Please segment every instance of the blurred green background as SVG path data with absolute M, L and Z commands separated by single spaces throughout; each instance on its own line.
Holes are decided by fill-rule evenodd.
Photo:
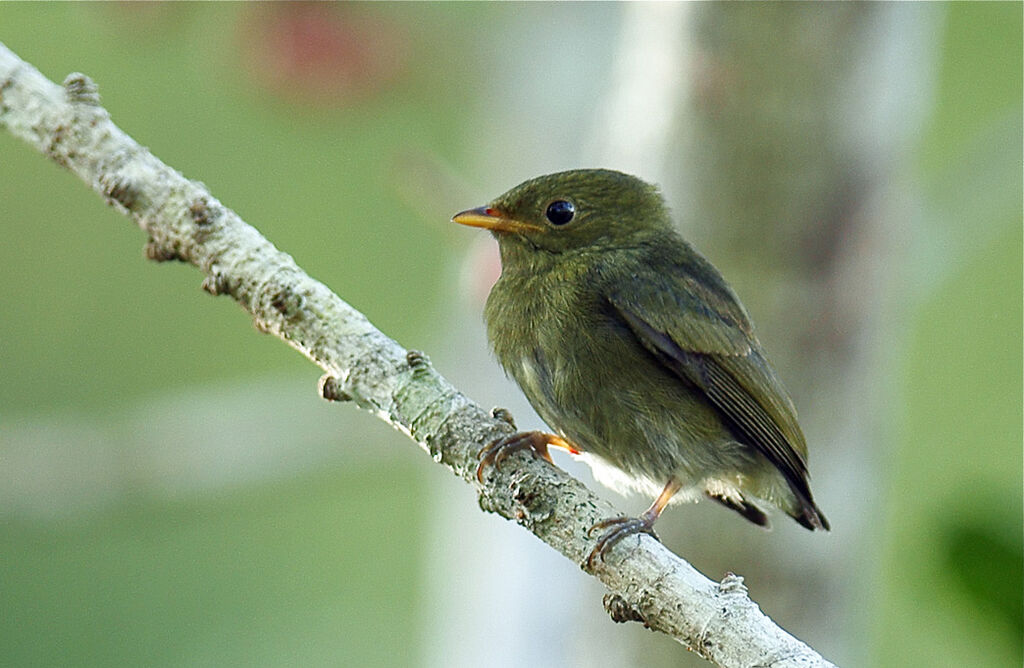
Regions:
M 350 406 L 329 406 L 315 397 L 317 369 L 277 340 L 258 334 L 234 304 L 204 295 L 193 267 L 144 261 L 144 236 L 73 177 L 4 132 L 0 137 L 0 379 L 0 665 L 434 665 L 448 648 L 430 647 L 449 612 L 433 603 L 430 580 L 451 575 L 424 556 L 440 540 L 433 496 L 441 486 L 472 508 L 472 492 L 433 465 L 408 440 Z M 214 194 L 401 344 L 429 351 L 442 372 L 467 383 L 479 370 L 459 367 L 462 324 L 451 313 L 479 315 L 479 296 L 464 285 L 484 241 L 447 223 L 449 216 L 538 173 L 577 166 L 589 118 L 617 64 L 614 47 L 626 12 L 621 5 L 475 4 L 5 4 L 0 5 L 0 41 L 55 81 L 76 70 L 93 76 L 116 123 L 163 161 L 209 186 Z M 870 474 L 846 481 L 874 503 L 852 537 L 871 557 L 852 573 L 838 567 L 829 575 L 858 591 L 854 622 L 830 633 L 786 626 L 832 659 L 864 665 L 1021 665 L 1022 432 L 1021 7 L 1018 3 L 929 5 L 920 10 L 929 95 L 887 195 L 901 202 L 894 224 L 900 270 L 884 287 L 868 394 L 884 413 L 868 451 Z M 671 657 L 686 651 L 664 639 L 602 620 L 594 636 L 636 647 L 620 661 L 643 665 L 648 643 Z M 515 621 L 495 609 L 495 629 L 483 624 L 445 635 L 498 634 Z M 447 563 L 487 589 L 487 564 Z M 813 455 L 812 470 L 839 480 L 826 455 Z M 816 482 L 826 512 L 847 502 Z M 530 665 L 566 665 L 566 659 L 530 655 Z M 774 584 L 749 580 L 755 600 Z M 505 403 L 501 388 L 476 399 Z M 564 578 L 586 578 L 569 563 Z M 900 88 L 899 77 L 876 85 Z

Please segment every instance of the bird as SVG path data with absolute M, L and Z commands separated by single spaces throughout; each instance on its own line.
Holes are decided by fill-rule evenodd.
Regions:
M 637 517 L 610 517 L 592 526 L 591 535 L 601 532 L 586 562 L 591 568 L 625 537 L 644 532 L 656 537 L 653 525 L 670 502 L 711 498 L 758 526 L 769 527 L 766 510 L 774 505 L 809 530 L 830 530 L 829 522 L 816 504 L 809 485 L 806 442 L 791 399 L 767 357 L 744 306 L 718 270 L 677 233 L 670 211 L 658 188 L 634 176 L 608 169 L 574 169 L 529 179 L 483 206 L 460 212 L 451 218 L 455 223 L 489 230 L 498 242 L 502 271 L 483 308 L 489 341 L 498 361 L 553 432 L 521 431 L 488 444 L 481 450 L 477 476 L 482 482 L 488 466 L 498 467 L 512 452 L 527 449 L 551 463 L 549 445 L 566 450 L 590 463 L 597 480 L 621 491 L 638 491 L 655 497 L 650 507 Z

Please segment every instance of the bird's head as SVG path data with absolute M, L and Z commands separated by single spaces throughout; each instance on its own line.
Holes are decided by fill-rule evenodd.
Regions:
M 507 250 L 540 251 L 555 253 L 586 249 L 613 249 L 647 241 L 670 230 L 671 223 L 665 203 L 657 188 L 633 176 L 611 170 L 597 169 L 580 169 L 542 176 L 524 182 L 484 206 L 456 214 L 452 220 L 457 223 L 490 230 L 498 240 L 504 255 Z

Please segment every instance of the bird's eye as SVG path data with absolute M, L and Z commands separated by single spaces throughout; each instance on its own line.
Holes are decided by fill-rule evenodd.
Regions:
M 546 217 L 553 225 L 564 225 L 570 222 L 574 218 L 575 212 L 575 207 L 571 202 L 564 200 L 555 200 L 549 204 L 546 210 Z

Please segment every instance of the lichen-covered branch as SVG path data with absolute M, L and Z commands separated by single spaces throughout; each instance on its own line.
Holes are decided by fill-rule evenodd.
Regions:
M 99 101 L 96 86 L 82 74 L 70 74 L 59 87 L 0 44 L 0 125 L 80 177 L 116 209 L 132 218 L 148 235 L 147 257 L 159 261 L 178 260 L 195 265 L 205 276 L 201 287 L 213 295 L 229 295 L 250 314 L 259 328 L 282 339 L 324 370 L 320 394 L 333 400 L 350 400 L 407 434 L 462 479 L 479 487 L 481 506 L 517 522 L 576 563 L 583 564 L 594 543 L 587 530 L 599 520 L 614 514 L 614 509 L 560 469 L 520 454 L 480 485 L 475 481 L 476 453 L 483 444 L 514 430 L 508 421 L 490 415 L 440 376 L 421 352 L 409 351 L 380 332 L 364 317 L 326 287 L 305 274 L 293 261 L 211 195 L 201 183 L 191 181 L 161 162 L 113 124 Z M 817 653 L 778 627 L 748 598 L 740 577 L 730 575 L 721 583 L 712 582 L 649 536 L 621 542 L 593 572 L 607 587 L 606 608 L 617 621 L 637 621 L 672 636 L 702 656 L 723 666 L 829 666 Z

